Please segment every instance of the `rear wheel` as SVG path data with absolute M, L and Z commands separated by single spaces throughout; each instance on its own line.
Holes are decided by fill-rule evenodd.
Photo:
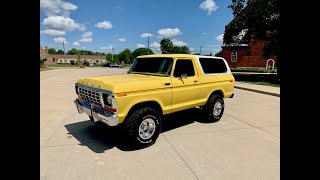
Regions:
M 209 122 L 216 122 L 220 120 L 223 114 L 224 110 L 224 101 L 223 99 L 220 95 L 216 94 L 215 94 L 210 96 L 206 104 L 203 108 L 204 111 L 206 115 L 206 121 Z
M 127 137 L 128 142 L 132 148 L 141 148 L 149 146 L 155 143 L 159 135 L 161 130 L 162 124 L 161 116 L 158 111 L 150 107 L 145 107 L 138 109 L 131 113 L 125 121 L 123 125 L 125 133 Z

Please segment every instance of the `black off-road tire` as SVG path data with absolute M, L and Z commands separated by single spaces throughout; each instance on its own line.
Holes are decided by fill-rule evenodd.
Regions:
M 127 118 L 124 122 L 122 128 L 123 126 L 123 134 L 124 132 L 126 138 L 127 144 L 130 148 L 138 149 L 142 148 L 147 147 L 155 143 L 161 131 L 162 125 L 162 121 L 160 113 L 154 109 L 150 107 L 143 107 L 141 108 L 136 110 L 130 114 L 129 114 Z M 155 130 L 153 134 L 150 138 L 146 139 L 142 139 L 139 134 L 139 128 L 142 123 L 142 122 L 147 119 L 152 119 L 155 123 Z
M 210 96 L 205 106 L 203 106 L 203 110 L 205 114 L 205 122 L 216 122 L 220 120 L 223 114 L 224 110 L 224 102 L 223 98 L 219 95 L 217 94 L 215 94 Z M 214 111 L 214 107 L 216 103 L 220 103 L 221 105 L 221 109 L 220 114 L 216 115 L 215 115 L 213 111 Z

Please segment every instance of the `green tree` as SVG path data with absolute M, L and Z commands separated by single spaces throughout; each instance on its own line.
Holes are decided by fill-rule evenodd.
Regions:
M 56 53 L 57 54 L 64 54 L 64 51 L 59 49 Z
M 126 49 L 122 51 L 119 55 L 119 60 L 122 61 L 122 60 L 126 62 L 125 63 L 129 64 L 133 58 L 132 57 L 132 52 L 128 49 Z
M 161 40 L 160 43 L 160 47 L 162 54 L 169 54 L 173 53 L 173 50 L 174 46 L 171 40 L 167 38 L 165 38 Z
M 138 56 L 151 54 L 155 54 L 154 53 L 151 49 L 147 48 L 137 48 L 139 49 L 135 49 L 132 53 L 133 58 L 136 58 Z
M 245 2 L 248 2 L 248 0 L 232 0 L 232 3 L 227 7 L 232 9 L 232 13 L 234 16 L 235 18 L 239 13 L 240 15 L 241 10 L 244 8 Z
M 67 53 L 69 55 L 79 54 L 79 50 L 78 50 L 74 48 L 70 49 Z
M 191 52 L 187 46 L 174 46 L 173 49 L 172 53 L 175 54 L 190 54 Z
M 106 59 L 111 62 L 112 60 L 112 54 L 111 53 L 107 53 L 106 55 Z
M 273 55 L 277 56 L 278 63 L 280 58 L 280 0 L 246 0 L 248 6 L 244 7 L 244 0 L 232 0 L 232 4 L 229 6 L 233 11 L 235 18 L 231 24 L 226 28 L 224 35 L 224 42 L 227 44 L 234 43 L 235 45 L 239 44 L 239 40 L 233 38 L 243 29 L 248 29 L 247 36 L 253 36 L 255 40 L 264 42 L 263 52 L 263 56 L 266 58 L 272 57 Z M 254 41 L 250 43 L 255 43 Z M 279 75 L 279 68 L 278 73 Z
M 94 55 L 95 53 L 89 50 L 78 50 L 80 55 Z
M 115 63 L 119 63 L 119 55 L 118 54 L 114 54 L 112 55 L 111 53 L 107 53 L 106 55 L 106 59 L 111 62 Z
M 221 50 L 214 55 L 217 57 L 222 57 L 222 50 Z
M 120 63 L 120 54 L 113 54 L 113 62 L 116 63 Z
M 191 52 L 187 46 L 174 46 L 171 40 L 167 38 L 165 38 L 160 41 L 160 48 L 162 52 L 162 54 L 190 54 Z
M 49 48 L 48 51 L 49 54 L 57 54 L 57 52 L 55 48 Z

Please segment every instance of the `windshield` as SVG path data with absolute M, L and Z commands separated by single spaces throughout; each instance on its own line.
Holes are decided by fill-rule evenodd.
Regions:
M 173 59 L 171 58 L 137 58 L 133 64 L 131 68 L 128 72 L 130 74 L 142 74 L 164 76 L 169 76 L 171 72 L 173 61 Z

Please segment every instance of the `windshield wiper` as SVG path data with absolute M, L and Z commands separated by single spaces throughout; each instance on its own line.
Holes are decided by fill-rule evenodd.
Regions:
M 141 74 L 148 75 L 161 76 L 165 76 L 167 75 L 154 73 L 144 72 L 130 72 L 130 74 Z
M 146 74 L 143 72 L 131 72 L 128 74 Z

